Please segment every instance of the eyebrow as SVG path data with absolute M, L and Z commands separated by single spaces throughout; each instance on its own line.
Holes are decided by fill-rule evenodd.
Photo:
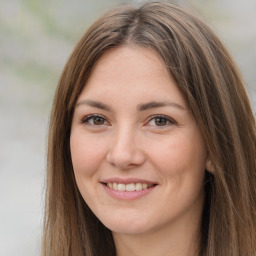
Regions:
M 185 107 L 182 106 L 176 103 L 168 101 L 161 102 L 157 102 L 153 101 L 148 103 L 143 104 L 139 104 L 137 108 L 139 112 L 140 111 L 144 111 L 149 109 L 162 107 L 169 106 L 182 110 L 186 110 Z
M 180 110 L 186 110 L 185 107 L 182 106 L 176 103 L 168 101 L 160 102 L 159 102 L 154 101 L 143 104 L 139 104 L 137 107 L 137 110 L 140 111 L 145 111 L 150 109 L 163 107 L 168 106 L 170 106 L 176 108 Z M 91 100 L 82 100 L 76 104 L 76 108 L 77 107 L 81 105 L 87 105 L 96 108 L 108 111 L 112 111 L 111 107 L 103 103 L 97 101 Z
M 108 111 L 111 111 L 111 108 L 107 105 L 103 103 L 97 101 L 89 100 L 83 100 L 79 102 L 78 102 L 75 107 L 77 107 L 81 105 L 86 105 L 96 108 Z

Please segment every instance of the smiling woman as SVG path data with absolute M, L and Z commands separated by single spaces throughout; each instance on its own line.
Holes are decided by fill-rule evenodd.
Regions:
M 64 70 L 56 92 L 49 132 L 47 195 L 44 238 L 42 255 L 72 255 L 76 256 L 125 255 L 225 256 L 256 255 L 256 198 L 255 123 L 248 99 L 234 63 L 223 46 L 210 29 L 186 10 L 168 3 L 155 2 L 146 4 L 139 8 L 121 7 L 107 13 L 92 26 L 77 45 Z
M 182 242 L 182 251 L 187 250 L 185 244 L 190 248 L 200 221 L 204 198 L 203 184 L 207 155 L 204 143 L 194 118 L 188 108 L 185 100 L 174 81 L 170 76 L 162 60 L 151 50 L 142 47 L 128 46 L 124 46 L 107 51 L 97 62 L 77 101 L 72 123 L 70 141 L 71 157 L 78 187 L 86 203 L 102 223 L 111 230 L 115 241 L 130 235 L 135 234 L 149 239 L 149 234 L 159 246 L 164 234 L 171 234 L 178 221 L 183 224 L 178 233 L 179 241 L 175 238 L 170 241 L 168 250 Z M 152 256 L 159 254 L 160 250 L 157 245 L 157 250 L 150 248 Z M 145 248 L 138 248 L 137 253 L 141 255 Z M 101 101 L 97 104 L 79 104 L 97 101 Z M 116 242 L 117 249 L 122 245 Z M 137 252 L 131 247 L 130 252 Z M 141 63 L 139 69 L 136 63 Z M 167 249 L 161 246 L 163 252 Z

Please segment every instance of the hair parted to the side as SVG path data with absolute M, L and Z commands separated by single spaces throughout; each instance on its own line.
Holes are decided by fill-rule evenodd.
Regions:
M 46 204 L 42 256 L 111 256 L 115 255 L 115 248 L 110 230 L 103 226 L 90 210 L 79 193 L 75 180 L 71 161 L 69 141 L 72 117 L 76 101 L 89 76 L 92 69 L 99 58 L 111 48 L 126 45 L 135 45 L 152 49 L 163 59 L 169 72 L 175 80 L 178 87 L 184 96 L 197 122 L 205 142 L 212 168 L 206 172 L 206 181 L 205 185 L 206 195 L 201 231 L 201 241 L 200 256 L 249 256 L 256 255 L 256 175 L 255 120 L 238 70 L 232 59 L 220 41 L 206 25 L 189 12 L 178 6 L 164 2 L 154 2 L 145 4 L 138 8 L 130 7 L 119 7 L 107 13 L 92 25 L 76 46 L 64 69 L 57 88 L 53 105 L 49 129 L 47 185 Z

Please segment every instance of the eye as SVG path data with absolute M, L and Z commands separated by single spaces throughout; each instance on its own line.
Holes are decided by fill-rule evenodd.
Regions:
M 82 119 L 82 123 L 85 124 L 91 125 L 94 126 L 99 126 L 106 125 L 108 124 L 107 120 L 103 117 L 99 115 L 90 115 L 88 116 L 87 116 Z
M 158 115 L 151 117 L 149 121 L 148 120 L 147 125 L 160 127 L 164 127 L 170 125 L 175 124 L 175 121 L 168 117 L 164 115 Z

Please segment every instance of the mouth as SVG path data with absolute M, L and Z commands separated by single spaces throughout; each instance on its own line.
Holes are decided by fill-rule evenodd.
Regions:
M 140 191 L 145 190 L 154 186 L 156 186 L 156 184 L 150 184 L 138 182 L 136 183 L 128 183 L 128 184 L 113 182 L 104 183 L 107 187 L 113 190 L 120 191 L 128 191 L 126 192 Z
M 129 180 L 112 179 L 102 182 L 101 183 L 105 189 L 106 192 L 112 197 L 116 199 L 123 200 L 133 200 L 141 198 L 150 193 L 159 185 L 152 182 L 150 182 L 139 180 L 133 180 L 135 179 Z

